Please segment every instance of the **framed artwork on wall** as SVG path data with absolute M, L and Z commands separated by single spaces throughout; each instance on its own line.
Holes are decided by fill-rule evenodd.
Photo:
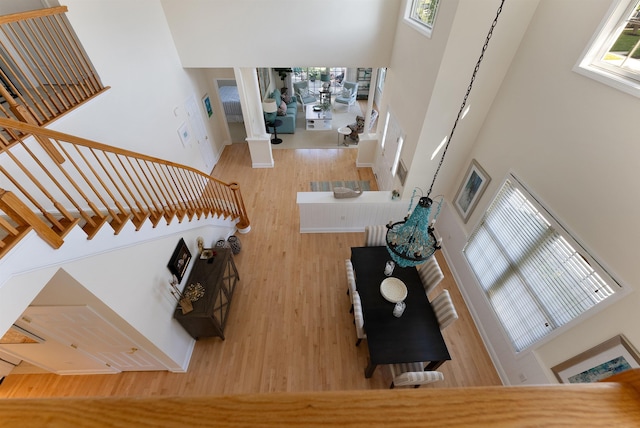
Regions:
M 552 367 L 552 371 L 560 383 L 589 383 L 598 381 L 633 368 L 640 368 L 640 356 L 637 351 L 623 335 L 618 335 L 562 363 Z
M 178 129 L 178 133 L 182 144 L 185 149 L 189 144 L 190 146 L 191 134 L 189 128 L 186 122 L 183 122 Z
M 407 169 L 402 159 L 401 158 L 398 164 L 397 173 L 397 174 L 401 184 L 404 187 L 405 183 L 407 175 Z
M 213 113 L 212 107 L 209 95 L 207 94 L 206 93 L 202 99 L 203 104 L 208 117 L 211 117 Z
M 183 238 L 181 238 L 179 242 L 172 255 L 167 267 L 168 267 L 169 271 L 176 276 L 179 282 L 181 281 L 192 257 L 190 252 Z
M 474 158 L 466 173 L 454 200 L 454 205 L 464 222 L 466 223 L 486 188 L 491 179 Z

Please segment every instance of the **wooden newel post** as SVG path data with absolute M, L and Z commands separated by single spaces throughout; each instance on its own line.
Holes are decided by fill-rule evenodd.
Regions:
M 233 192 L 234 197 L 240 220 L 237 224 L 237 228 L 240 233 L 248 233 L 250 230 L 250 222 L 246 210 L 242 197 L 239 184 L 234 182 L 235 183 L 230 183 L 230 188 Z

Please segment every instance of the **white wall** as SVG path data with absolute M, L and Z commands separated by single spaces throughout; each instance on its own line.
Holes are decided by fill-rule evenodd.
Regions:
M 203 70 L 184 70 L 180 62 L 159 0 L 138 0 L 134 1 L 118 0 L 100 1 L 66 0 L 62 3 L 69 8 L 67 16 L 105 85 L 112 88 L 84 106 L 75 110 L 52 124 L 51 128 L 114 146 L 121 147 L 195 167 L 204 171 L 205 164 L 197 143 L 186 148 L 182 146 L 177 131 L 181 124 L 188 121 L 184 105 L 190 96 L 196 99 L 208 133 L 210 142 L 216 155 L 222 151 L 222 142 L 215 117 L 208 118 L 200 100 L 210 89 L 212 83 Z
M 553 338 L 518 356 L 514 355 L 500 333 L 490 310 L 478 295 L 476 285 L 460 253 L 462 246 L 509 171 L 513 171 L 531 190 L 616 278 L 634 292 L 638 287 L 634 279 L 640 277 L 635 246 L 640 236 L 637 220 L 640 216 L 640 201 L 634 175 L 637 171 L 639 154 L 636 125 L 639 103 L 638 99 L 575 73 L 572 69 L 610 6 L 610 0 L 596 0 L 580 3 L 570 0 L 541 0 L 517 54 L 467 159 L 476 158 L 493 179 L 468 223 L 464 225 L 452 209 L 448 213 L 448 225 L 439 224 L 439 232 L 444 235 L 447 251 L 468 295 L 475 296 L 470 303 L 475 310 L 510 383 L 520 383 L 521 372 L 532 383 L 554 380 L 551 367 L 622 332 L 635 346 L 640 346 L 640 299 L 637 293 L 631 293 Z M 463 168 L 448 193 L 453 195 L 464 173 Z
M 327 64 L 351 67 L 375 67 L 388 65 L 396 24 L 395 20 L 401 0 L 324 0 L 320 2 L 311 2 L 296 0 L 210 0 L 205 2 L 196 0 L 160 0 L 165 11 L 170 28 L 183 65 L 187 67 L 260 67 L 323 66 Z
M 119 328 L 172 371 L 185 371 L 195 342 L 173 318 L 176 302 L 170 292 L 169 281 L 171 277 L 167 264 L 180 238 L 184 238 L 193 256 L 197 253 L 197 237 L 202 236 L 208 248 L 219 239 L 226 239 L 234 229 L 234 221 L 208 219 L 174 222 L 166 226 L 160 225 L 155 229 L 148 220 L 138 232 L 130 222 L 117 236 L 108 228 L 102 228 L 92 240 L 86 240 L 86 234 L 77 226 L 65 238 L 65 243 L 61 249 L 53 249 L 32 233 L 0 260 L 0 331 L 5 332 L 33 301 L 40 305 L 84 304 L 92 306 L 107 320 Z M 76 283 L 60 285 L 61 269 Z M 86 291 L 70 294 L 73 289 L 82 286 Z M 186 277 L 182 280 L 181 289 L 186 285 Z

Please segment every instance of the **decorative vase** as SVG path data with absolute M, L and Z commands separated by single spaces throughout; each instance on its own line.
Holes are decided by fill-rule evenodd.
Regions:
M 220 248 L 228 248 L 229 246 L 229 245 L 226 240 L 221 239 L 216 242 L 215 247 Z
M 384 274 L 387 276 L 391 276 L 395 267 L 395 263 L 392 261 L 387 261 L 385 265 Z
M 241 242 L 237 236 L 233 235 L 228 238 L 228 243 L 234 255 L 237 255 L 241 250 Z
M 393 310 L 393 315 L 398 318 L 401 317 L 406 307 L 406 303 L 403 301 L 396 303 Z

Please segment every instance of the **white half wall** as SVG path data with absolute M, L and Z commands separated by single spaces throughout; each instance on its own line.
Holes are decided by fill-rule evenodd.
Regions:
M 297 200 L 300 216 L 300 233 L 363 232 L 366 225 L 380 225 L 387 224 L 390 220 L 399 221 L 406 217 L 409 201 L 391 200 L 391 191 L 364 191 L 361 196 L 355 198 L 335 199 L 332 192 L 297 192 Z

